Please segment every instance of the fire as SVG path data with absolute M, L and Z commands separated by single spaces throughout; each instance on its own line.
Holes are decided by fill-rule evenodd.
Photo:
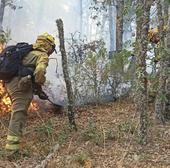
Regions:
M 11 112 L 11 108 L 12 104 L 11 100 L 7 92 L 6 93 L 6 89 L 5 89 L 2 81 L 0 81 L 0 114 L 7 113 L 7 112 Z M 39 108 L 39 106 L 37 102 L 33 101 L 32 101 L 29 108 L 29 111 L 37 111 Z
M 8 96 L 4 96 L 2 99 L 2 108 L 3 112 L 10 112 L 11 110 L 11 103 L 12 105 L 10 98 Z
M 39 106 L 37 102 L 36 101 L 32 101 L 30 105 L 29 110 L 29 111 L 33 112 L 31 111 L 35 111 L 39 110 Z
M 10 98 L 7 93 L 3 85 L 3 83 L 4 82 L 0 81 L 0 113 L 9 112 L 11 111 L 11 102 Z

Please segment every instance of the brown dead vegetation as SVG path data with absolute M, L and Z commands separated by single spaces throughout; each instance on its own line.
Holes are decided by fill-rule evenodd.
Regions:
M 0 163 L 0 167 L 5 168 L 11 168 L 20 167 L 33 168 L 40 164 L 52 153 L 52 157 L 46 163 L 48 168 L 117 168 L 166 168 L 170 167 L 170 123 L 163 126 L 158 123 L 154 120 L 154 112 L 152 106 L 150 107 L 149 118 L 149 122 L 148 143 L 145 147 L 138 144 L 139 137 L 138 136 L 138 114 L 136 114 L 136 109 L 134 103 L 127 101 L 117 101 L 117 102 L 99 106 L 88 106 L 77 109 L 76 120 L 78 128 L 78 132 L 71 132 L 67 124 L 68 123 L 66 115 L 57 115 L 52 112 L 42 112 L 40 108 L 37 112 L 28 113 L 28 121 L 23 140 L 22 145 L 24 156 L 12 162 L 7 161 L 2 156 L 4 150 L 0 151 L 0 155 L 1 159 Z M 7 130 L 6 126 L 8 125 L 9 114 L 1 118 L 1 130 L 0 137 L 1 139 L 0 144 L 2 149 L 5 143 Z M 57 150 L 53 151 L 57 145 Z

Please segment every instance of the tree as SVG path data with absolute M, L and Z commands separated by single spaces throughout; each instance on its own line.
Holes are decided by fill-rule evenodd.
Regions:
M 82 35 L 82 31 L 83 17 L 83 0 L 80 0 L 79 4 L 80 2 L 80 32 Z
M 57 25 L 59 34 L 60 46 L 60 50 L 62 57 L 62 62 L 64 78 L 66 83 L 67 92 L 68 102 L 68 116 L 70 125 L 73 129 L 77 130 L 76 124 L 75 122 L 74 109 L 75 111 L 74 106 L 74 98 L 73 94 L 71 81 L 69 75 L 68 68 L 67 57 L 65 49 L 64 33 L 63 22 L 61 19 L 59 19 L 56 21 Z
M 168 13 L 167 7 L 168 5 L 166 1 L 164 1 L 164 4 L 166 4 L 164 10 L 163 8 L 163 5 L 161 0 L 157 0 L 157 6 L 159 25 L 159 35 L 160 39 L 159 50 L 160 59 L 159 78 L 159 83 L 157 97 L 156 95 L 155 108 L 156 118 L 162 122 L 164 124 L 167 117 L 165 114 L 165 106 L 168 102 L 166 91 L 168 92 L 168 90 L 166 90 L 166 83 L 168 82 L 167 78 L 168 80 L 169 73 L 166 72 L 169 72 L 169 58 L 168 45 L 167 41 L 165 44 L 165 36 L 166 30 L 164 30 L 164 28 L 167 24 L 168 17 L 167 11 Z M 163 18 L 167 18 L 167 19 L 167 20 Z M 163 9 L 164 11 L 164 13 L 163 14 Z M 166 34 L 168 35 L 168 33 Z M 168 38 L 168 36 L 166 37 Z
M 117 0 L 117 4 L 116 7 L 117 11 L 116 24 L 116 51 L 119 52 L 122 50 L 123 46 L 123 23 L 124 7 L 124 0 Z
M 4 15 L 6 5 L 7 6 L 9 6 L 12 10 L 16 10 L 17 8 L 17 7 L 14 3 L 13 0 L 1 0 L 0 7 L 0 31 L 4 30 L 3 29 L 3 25 L 2 27 Z M 22 8 L 20 6 L 18 8 Z
M 111 52 L 115 50 L 114 47 L 115 49 L 115 40 L 114 25 L 114 21 L 113 14 L 114 10 L 113 12 L 114 5 L 111 5 L 110 3 L 108 12 L 109 14 L 109 26 L 110 40 L 110 50 Z
M 6 1 L 5 0 L 1 0 L 0 9 L 0 31 L 4 30 L 3 29 L 2 25 L 3 21 L 4 14 L 6 3 Z
M 122 50 L 123 46 L 123 31 L 124 7 L 124 0 L 104 0 L 100 1 L 96 0 L 93 0 L 94 3 L 92 7 L 89 7 L 95 11 L 96 11 L 95 15 L 93 17 L 94 19 L 98 19 L 100 14 L 101 15 L 106 15 L 107 12 L 107 17 L 105 16 L 105 19 L 108 18 L 109 25 L 110 43 L 110 50 L 111 52 L 114 51 L 115 38 L 114 37 L 115 32 L 114 31 L 114 24 L 116 21 L 116 51 L 119 52 Z M 116 8 L 116 20 L 115 22 L 115 18 L 113 14 L 113 8 Z M 101 24 L 101 23 L 99 25 L 103 26 Z
M 137 111 L 140 115 L 140 122 L 139 129 L 140 143 L 142 144 L 146 144 L 147 142 L 147 128 L 148 118 L 147 113 L 148 109 L 147 90 L 147 82 L 146 63 L 147 48 L 148 42 L 148 34 L 150 15 L 150 9 L 152 1 L 153 0 L 139 0 L 137 1 L 136 14 L 136 21 L 137 25 L 136 36 L 136 54 L 137 58 L 136 67 L 136 79 L 137 77 L 136 86 L 137 90 L 136 91 L 136 97 Z
M 166 96 L 166 100 L 167 100 L 165 104 L 165 119 L 166 119 L 170 120 L 170 15 L 169 16 L 168 18 L 167 16 L 167 24 L 166 24 L 168 29 L 167 30 L 167 34 L 165 40 L 165 48 L 166 62 L 167 62 L 166 64 L 167 68 L 166 68 L 168 73 L 167 73 L 166 88 L 165 86 Z M 166 11 L 169 11 L 170 14 L 170 8 L 170 3 L 168 4 L 169 3 L 165 4 L 168 6 L 168 10 Z

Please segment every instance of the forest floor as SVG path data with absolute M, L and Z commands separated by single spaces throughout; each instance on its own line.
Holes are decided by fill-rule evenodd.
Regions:
M 154 120 L 154 111 L 152 105 L 149 110 L 149 117 L 148 144 L 144 146 L 139 145 L 138 127 L 139 125 L 139 115 L 136 113 L 135 106 L 132 102 L 125 100 L 114 102 L 103 105 L 93 105 L 77 109 L 76 117 L 76 121 L 78 128 L 77 132 L 71 132 L 68 126 L 67 115 L 57 115 L 51 112 L 45 112 L 41 110 L 29 113 L 27 125 L 22 142 L 22 151 L 26 154 L 13 161 L 9 161 L 3 158 L 3 149 L 0 153 L 0 168 L 34 168 L 43 161 L 55 146 L 57 149 L 55 153 L 46 167 L 49 168 L 170 168 L 170 122 L 163 126 Z M 1 118 L 0 144 L 2 149 L 5 144 L 8 124 L 10 115 L 8 114 Z

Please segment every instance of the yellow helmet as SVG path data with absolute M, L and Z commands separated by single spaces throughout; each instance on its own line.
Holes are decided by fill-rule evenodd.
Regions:
M 54 44 L 55 46 L 55 38 L 51 35 L 46 32 L 38 36 L 37 40 L 44 40 L 48 42 L 49 44 L 53 46 Z
M 33 48 L 36 49 L 38 49 L 44 51 L 50 55 L 55 51 L 56 53 L 55 46 L 55 38 L 51 35 L 45 32 L 45 33 L 42 34 L 38 36 L 36 41 L 34 45 L 33 43 Z
M 148 37 L 150 41 L 155 35 L 157 35 L 159 33 L 158 28 L 153 28 L 148 31 Z

